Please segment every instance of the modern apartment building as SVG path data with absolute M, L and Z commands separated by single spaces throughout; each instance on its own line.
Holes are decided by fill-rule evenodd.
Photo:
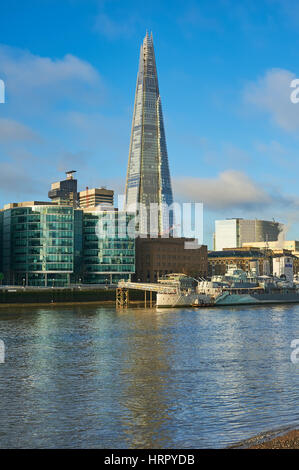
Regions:
M 154 223 L 158 234 L 161 234 L 173 227 L 173 213 L 167 209 L 173 202 L 173 198 L 168 160 L 160 93 L 159 89 L 153 42 L 153 37 L 147 33 L 141 46 L 139 68 L 137 79 L 129 155 L 125 195 L 125 209 L 129 211 L 136 211 L 139 215 L 137 226 L 139 233 L 150 234 L 150 205 L 155 203 L 158 216 Z M 138 207 L 139 203 L 143 206 Z
M 238 248 L 242 247 L 244 243 L 258 242 L 277 241 L 278 239 L 283 240 L 285 235 L 285 227 L 283 224 L 273 221 L 267 221 L 255 219 L 253 220 L 249 220 L 238 218 L 232 218 L 234 219 L 218 220 L 215 221 L 214 250 L 217 251 L 222 250 L 225 248 Z

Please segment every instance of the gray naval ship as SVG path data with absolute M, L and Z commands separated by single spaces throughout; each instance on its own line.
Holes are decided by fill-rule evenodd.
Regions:
M 209 297 L 212 304 L 216 306 L 225 305 L 264 304 L 275 304 L 294 303 L 299 302 L 299 282 L 298 278 L 291 276 L 282 276 L 280 277 L 267 275 L 259 276 L 253 272 L 246 272 L 232 265 L 230 266 L 225 274 L 221 276 L 212 276 L 210 281 L 203 280 L 198 283 L 197 290 L 198 293 Z
M 199 281 L 183 274 L 169 274 L 158 280 L 158 285 L 172 286 L 174 289 L 166 293 L 157 293 L 157 307 L 196 307 L 237 305 L 264 304 L 270 304 L 299 303 L 299 278 L 293 276 L 293 265 L 289 270 L 287 276 L 283 275 L 267 275 L 259 276 L 256 271 L 252 271 L 246 272 L 232 264 L 224 275 L 213 276 L 209 281 L 203 279 Z

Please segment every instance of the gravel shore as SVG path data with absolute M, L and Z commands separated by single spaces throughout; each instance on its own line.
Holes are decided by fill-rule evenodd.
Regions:
M 283 429 L 264 432 L 246 440 L 236 443 L 228 447 L 231 449 L 299 449 L 299 429 L 288 429 Z
M 299 430 L 293 430 L 281 436 L 279 436 L 273 439 L 254 445 L 248 447 L 246 448 L 253 449 L 299 449 Z

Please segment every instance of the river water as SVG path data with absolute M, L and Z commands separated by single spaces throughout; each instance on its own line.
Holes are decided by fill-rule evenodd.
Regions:
M 265 431 L 299 424 L 299 366 L 290 360 L 292 339 L 299 338 L 299 305 L 281 306 L 156 310 L 132 309 L 117 311 L 112 307 L 92 306 L 30 307 L 0 308 L 0 336 L 6 347 L 5 363 L 0 365 L 0 448 L 221 448 Z

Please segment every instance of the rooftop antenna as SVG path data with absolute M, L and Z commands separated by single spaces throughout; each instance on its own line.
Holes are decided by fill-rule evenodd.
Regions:
M 86 187 L 86 207 L 89 207 L 89 194 L 88 190 L 89 192 L 89 188 L 87 185 Z

